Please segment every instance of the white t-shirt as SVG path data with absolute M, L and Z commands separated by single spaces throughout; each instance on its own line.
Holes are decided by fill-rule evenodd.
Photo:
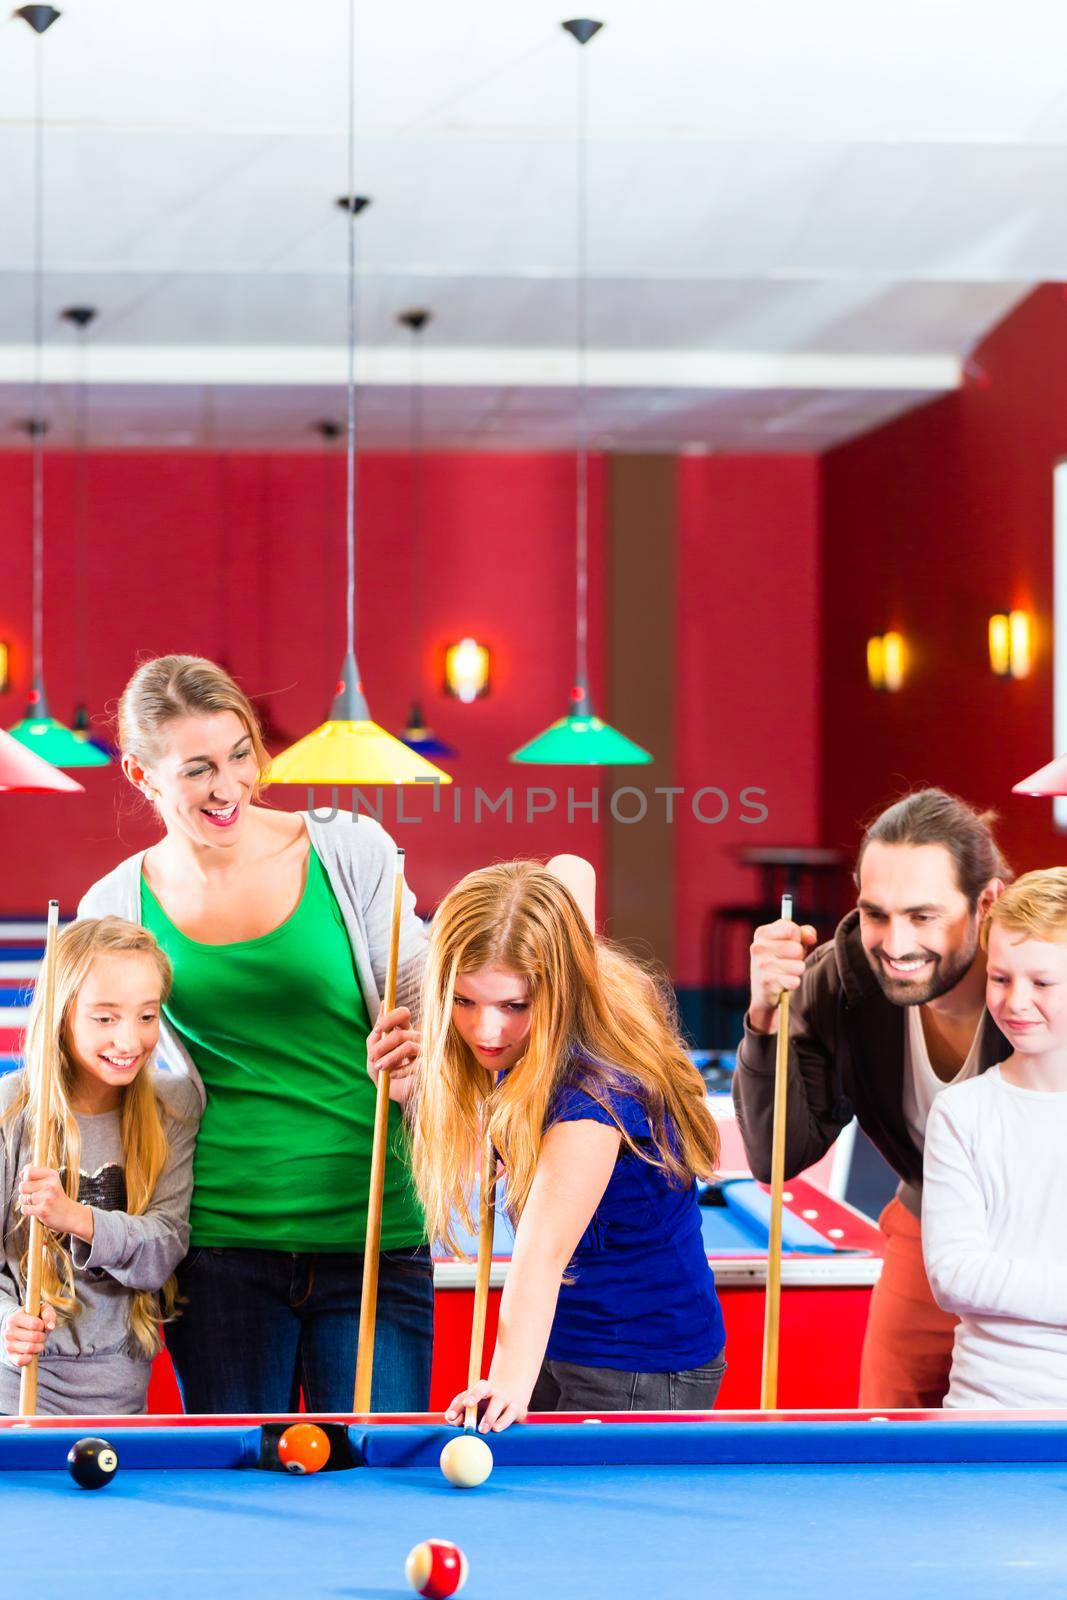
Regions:
M 945 1088 L 978 1076 L 980 1042 L 985 1016 L 983 1011 L 967 1056 L 957 1074 L 948 1083 L 938 1076 L 931 1064 L 923 1028 L 921 1006 L 915 1005 L 906 1008 L 905 1036 L 905 1069 L 902 1108 L 908 1131 L 917 1149 L 923 1151 L 928 1118 L 935 1099 Z
M 933 1293 L 940 1306 L 962 1318 L 955 1335 L 950 1389 L 945 1404 L 950 1407 L 1067 1407 L 1067 1158 L 1067 1093 L 1033 1091 L 1005 1083 L 998 1066 L 975 1079 L 947 1089 L 933 1105 L 926 1130 L 922 1218 L 924 1256 Z

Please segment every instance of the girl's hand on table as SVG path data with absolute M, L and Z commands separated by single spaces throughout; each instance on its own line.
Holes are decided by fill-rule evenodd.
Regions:
M 11 1313 L 4 1319 L 2 1341 L 5 1356 L 9 1363 L 21 1368 L 29 1365 L 34 1356 L 40 1356 L 44 1349 L 46 1335 L 54 1331 L 56 1326 L 56 1312 L 52 1306 L 44 1304 L 39 1317 L 34 1317 L 21 1310 Z
M 445 1412 L 447 1422 L 463 1427 L 468 1406 L 476 1406 L 479 1415 L 478 1433 L 501 1432 L 515 1422 L 523 1422 L 528 1414 L 530 1395 L 505 1380 L 483 1380 L 455 1397 Z
M 420 1057 L 420 1035 L 411 1025 L 411 1013 L 408 1007 L 397 1007 L 388 1012 L 381 1011 L 368 1036 L 367 1045 L 367 1069 L 376 1086 L 381 1070 L 389 1071 L 390 1099 L 400 1104 L 407 1101 L 415 1085 Z

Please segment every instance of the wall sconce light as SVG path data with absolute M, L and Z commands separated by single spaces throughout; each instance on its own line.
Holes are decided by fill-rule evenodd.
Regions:
M 905 640 L 902 634 L 895 630 L 880 636 L 872 636 L 867 643 L 867 670 L 869 683 L 873 689 L 889 692 L 896 692 L 901 688 L 904 680 L 906 664 Z
M 466 637 L 447 647 L 445 655 L 445 691 L 467 704 L 489 693 L 490 661 L 490 650 L 470 637 Z
M 10 688 L 9 659 L 10 648 L 7 641 L 0 640 L 0 693 L 6 692 Z
M 1020 679 L 1029 676 L 1032 666 L 1032 618 L 1026 610 L 1014 610 L 1007 614 L 996 614 L 990 617 L 988 631 L 990 667 L 995 675 Z

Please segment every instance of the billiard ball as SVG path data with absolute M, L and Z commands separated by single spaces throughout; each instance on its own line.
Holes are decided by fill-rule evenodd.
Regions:
M 494 1465 L 493 1455 L 486 1441 L 477 1435 L 464 1433 L 449 1440 L 441 1451 L 440 1468 L 447 1481 L 453 1486 L 467 1488 L 479 1486 L 489 1477 Z
M 324 1430 L 313 1424 L 295 1424 L 286 1429 L 279 1439 L 278 1448 L 279 1460 L 289 1472 L 302 1475 L 316 1473 L 327 1464 L 330 1454 L 330 1441 Z
M 86 1437 L 77 1441 L 71 1448 L 67 1456 L 68 1470 L 75 1483 L 81 1488 L 92 1490 L 107 1486 L 114 1479 L 119 1463 L 117 1452 L 106 1440 L 96 1437 Z
M 456 1545 L 446 1540 L 433 1539 L 422 1542 L 411 1550 L 404 1565 L 408 1583 L 425 1600 L 448 1600 L 462 1588 L 468 1575 L 467 1559 Z

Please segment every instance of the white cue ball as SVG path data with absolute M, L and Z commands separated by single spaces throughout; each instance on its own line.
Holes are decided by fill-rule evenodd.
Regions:
M 440 1468 L 446 1480 L 455 1487 L 466 1488 L 476 1487 L 485 1482 L 492 1472 L 494 1462 L 492 1453 L 484 1438 L 465 1433 L 447 1441 L 440 1455 Z

